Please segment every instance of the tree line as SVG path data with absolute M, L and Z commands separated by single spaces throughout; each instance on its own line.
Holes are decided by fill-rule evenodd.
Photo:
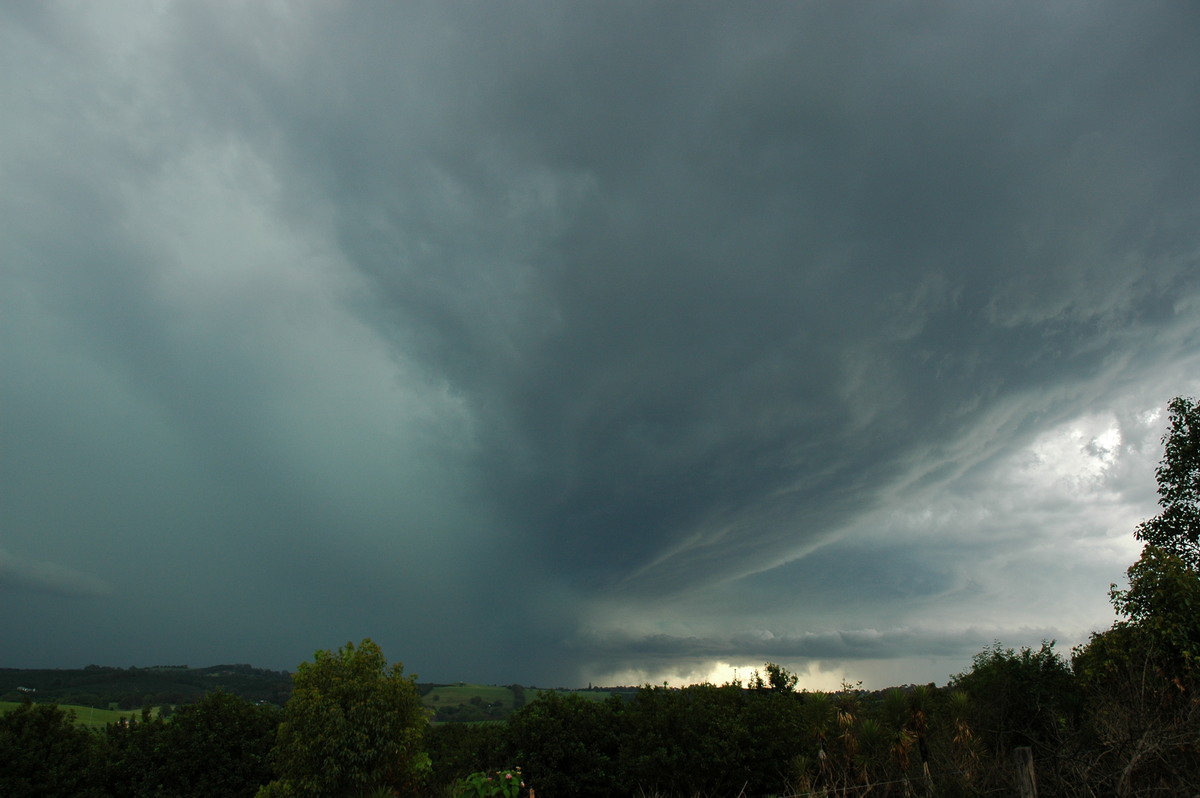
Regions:
M 33 690 L 38 701 L 103 708 L 108 707 L 135 711 L 147 705 L 166 706 L 194 702 L 207 693 L 219 689 L 256 702 L 262 701 L 283 705 L 291 693 L 291 676 L 288 672 L 256 668 L 246 664 L 226 664 L 192 669 L 185 665 L 162 665 L 144 668 L 134 667 L 127 668 L 93 665 L 80 669 L 0 669 L 0 680 L 7 688 L 0 688 L 0 701 L 20 702 L 23 694 L 16 685 Z
M 27 704 L 0 718 L 0 794 L 7 796 L 165 796 L 348 797 L 489 795 L 587 798 L 613 796 L 973 796 L 1035 794 L 1068 798 L 1193 795 L 1200 776 L 1200 404 L 1179 397 L 1171 402 L 1163 458 L 1156 472 L 1161 511 L 1135 530 L 1145 549 L 1127 572 L 1127 585 L 1110 589 L 1119 621 L 1070 652 L 1059 652 L 1051 640 L 1036 648 L 987 647 L 946 686 L 923 685 L 868 692 L 848 684 L 831 693 L 797 691 L 795 675 L 771 662 L 746 683 L 705 684 L 679 689 L 645 686 L 630 697 L 614 696 L 602 701 L 550 691 L 528 702 L 503 723 L 431 725 L 422 707 L 417 685 L 370 640 L 317 654 L 294 673 L 292 694 L 283 708 L 256 705 L 226 693 L 212 693 L 166 720 L 144 713 L 141 720 L 95 732 L 77 727 L 56 706 Z

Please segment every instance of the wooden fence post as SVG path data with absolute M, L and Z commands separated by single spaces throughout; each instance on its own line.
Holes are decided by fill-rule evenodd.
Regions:
M 1016 771 L 1016 777 L 1020 798 L 1037 798 L 1036 776 L 1031 747 L 1018 747 L 1013 750 Z

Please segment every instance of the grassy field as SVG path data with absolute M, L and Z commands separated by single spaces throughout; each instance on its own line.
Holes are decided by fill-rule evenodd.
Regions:
M 95 728 L 101 728 L 111 723 L 115 723 L 123 719 L 138 719 L 141 715 L 140 710 L 115 711 L 111 710 L 69 705 L 59 705 L 65 711 L 74 711 L 77 725 Z M 17 702 L 0 702 L 0 714 L 6 713 L 20 706 Z
M 513 706 L 513 693 L 508 687 L 477 685 L 457 685 L 437 687 L 421 698 L 423 705 L 432 709 L 444 706 L 461 706 L 470 704 L 472 698 L 479 697 L 484 704 L 498 704 L 510 710 Z
M 472 705 L 472 699 L 479 699 L 477 705 L 497 705 L 510 712 L 514 707 L 514 694 L 508 687 L 472 684 L 438 686 L 422 697 L 422 704 L 432 712 L 441 707 L 458 707 Z M 117 711 L 64 704 L 59 706 L 66 711 L 74 711 L 76 723 L 84 727 L 98 728 L 127 719 L 140 719 L 140 710 Z M 602 692 L 579 691 L 580 695 L 593 700 L 605 700 L 609 694 Z M 15 702 L 0 702 L 0 715 L 21 706 Z M 538 693 L 547 691 L 530 688 L 526 690 L 526 701 L 533 701 Z M 157 714 L 157 706 L 152 710 Z

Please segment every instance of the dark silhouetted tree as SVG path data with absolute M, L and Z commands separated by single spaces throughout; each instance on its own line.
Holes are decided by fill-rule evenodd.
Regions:
M 90 775 L 98 742 L 88 730 L 76 726 L 73 713 L 66 712 L 55 705 L 26 703 L 0 716 L 0 794 L 8 798 L 57 798 L 61 796 L 78 796 L 85 798 L 101 794 Z
M 620 717 L 623 709 L 619 699 L 597 702 L 574 693 L 563 695 L 554 691 L 546 691 L 514 714 L 507 722 L 505 746 L 512 761 L 521 766 L 526 781 L 541 795 L 550 797 L 603 798 L 621 793 L 622 785 L 618 766 Z

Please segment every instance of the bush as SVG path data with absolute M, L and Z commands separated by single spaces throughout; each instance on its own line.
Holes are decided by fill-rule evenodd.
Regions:
M 92 733 L 75 725 L 73 713 L 66 712 L 55 705 L 26 703 L 0 717 L 0 794 L 8 798 L 57 798 L 61 796 L 79 796 L 83 798 L 101 795 L 99 788 L 91 783 L 91 772 L 97 751 L 97 740 Z
M 301 663 L 295 676 L 293 693 L 286 706 L 272 757 L 279 778 L 260 790 L 259 796 L 293 796 L 317 798 L 385 791 L 408 795 L 420 788 L 431 766 L 423 747 L 427 723 L 413 676 L 405 677 L 400 662 L 389 667 L 381 650 L 372 640 L 364 639 L 357 649 L 351 642 L 336 652 L 317 651 L 311 663 Z
M 505 747 L 512 760 L 522 767 L 526 780 L 541 798 L 600 798 L 629 792 L 618 769 L 620 699 L 598 702 L 573 694 L 563 695 L 553 692 L 546 692 L 514 714 L 508 721 Z

